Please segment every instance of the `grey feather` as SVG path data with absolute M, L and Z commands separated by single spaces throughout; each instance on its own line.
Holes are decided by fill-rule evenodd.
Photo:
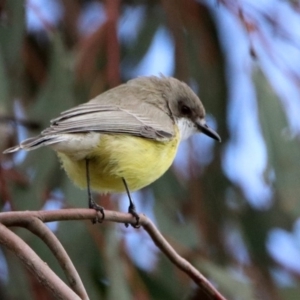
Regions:
M 61 142 L 67 137 L 62 134 L 71 134 L 92 132 L 120 134 L 127 134 L 157 140 L 169 140 L 175 135 L 174 122 L 166 100 L 164 96 L 165 91 L 171 88 L 169 80 L 178 80 L 168 78 L 146 77 L 142 77 L 130 81 L 108 91 L 85 103 L 61 113 L 58 118 L 51 120 L 50 127 L 46 128 L 39 136 L 28 139 L 24 141 L 18 146 L 7 149 L 4 153 L 17 151 L 21 149 L 32 150 L 42 146 L 50 145 Z

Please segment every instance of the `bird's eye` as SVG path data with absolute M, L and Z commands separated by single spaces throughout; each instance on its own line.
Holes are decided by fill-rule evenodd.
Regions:
M 189 115 L 191 113 L 191 109 L 187 106 L 186 105 L 182 105 L 181 108 L 181 113 L 184 115 Z

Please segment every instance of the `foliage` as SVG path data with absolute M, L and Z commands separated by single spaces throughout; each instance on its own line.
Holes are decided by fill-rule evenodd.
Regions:
M 279 228 L 298 245 L 298 257 L 300 250 L 296 227 L 300 212 L 298 180 L 300 176 L 299 136 L 290 134 L 290 124 L 284 100 L 270 79 L 252 41 L 252 34 L 262 34 L 255 18 L 261 11 L 254 9 L 250 18 L 239 5 L 227 0 L 217 1 L 213 4 L 208 1 L 99 1 L 105 17 L 101 24 L 89 24 L 87 33 L 81 34 L 77 28 L 83 12 L 93 1 L 57 1 L 63 16 L 56 22 L 50 23 L 33 1 L 11 0 L 0 3 L 0 111 L 2 118 L 0 130 L 2 150 L 15 144 L 19 136 L 36 134 L 63 110 L 88 100 L 109 88 L 129 79 L 146 56 L 158 31 L 164 29 L 172 43 L 173 70 L 171 75 L 191 84 L 196 88 L 222 139 L 222 144 L 206 145 L 205 139 L 187 141 L 179 154 L 180 158 L 163 177 L 135 197 L 146 207 L 154 199 L 155 220 L 164 235 L 179 253 L 187 259 L 217 285 L 219 290 L 230 299 L 296 299 L 299 294 L 299 271 L 275 259 L 268 247 L 271 231 Z M 66 249 L 79 273 L 91 299 L 208 299 L 192 286 L 190 280 L 153 248 L 142 232 L 105 223 L 98 226 L 80 222 L 60 222 L 54 231 Z M 228 10 L 235 18 L 249 41 L 249 60 L 257 66 L 251 70 L 256 96 L 252 105 L 257 108 L 257 128 L 262 135 L 267 157 L 263 176 L 259 179 L 271 189 L 270 204 L 262 209 L 252 205 L 243 187 L 229 176 L 224 163 L 226 147 L 237 139 L 238 127 L 230 128 L 230 86 L 228 54 L 222 44 L 224 30 L 219 29 L 217 10 Z M 1 156 L 0 191 L 3 210 L 40 210 L 53 203 L 55 207 L 86 207 L 86 193 L 77 189 L 61 170 L 54 153 L 48 149 L 42 149 L 25 155 Z M 17 258 L 3 248 L 0 258 L 1 267 L 0 299 L 52 299 L 49 295 L 23 267 Z M 24 231 L 17 232 L 56 273 L 63 277 L 60 268 L 44 245 Z M 133 17 L 137 9 L 142 12 L 138 25 L 128 37 L 119 33 Z M 97 195 L 97 201 L 106 208 L 119 210 L 117 197 Z M 25 11 L 31 10 L 42 25 L 39 31 L 30 30 L 27 25 Z M 298 1 L 290 1 L 290 10 L 299 11 Z M 26 130 L 17 123 L 21 118 L 29 122 Z M 137 262 L 143 259 L 151 261 L 145 269 Z M 274 20 L 264 16 L 274 28 L 280 29 Z M 135 251 L 130 251 L 133 238 Z

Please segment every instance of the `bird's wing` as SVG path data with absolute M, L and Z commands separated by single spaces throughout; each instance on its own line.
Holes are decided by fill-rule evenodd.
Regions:
M 172 120 L 163 110 L 156 106 L 147 102 L 142 102 L 136 98 L 126 104 L 126 101 L 108 101 L 100 96 L 91 101 L 68 110 L 64 112 L 57 118 L 52 120 L 50 127 L 44 130 L 41 134 L 43 136 L 49 136 L 66 133 L 80 133 L 94 131 L 94 132 L 107 133 L 128 134 L 158 140 L 168 140 L 174 136 L 174 124 Z
M 5 153 L 15 152 L 21 149 L 28 150 L 38 149 L 37 148 L 62 142 L 68 137 L 64 134 L 95 132 L 104 133 L 127 134 L 162 141 L 167 141 L 171 139 L 175 136 L 175 131 L 174 122 L 170 115 L 169 109 L 167 103 L 163 101 L 161 93 L 153 89 L 149 89 L 143 84 L 139 86 L 133 82 L 130 84 L 123 84 L 96 97 L 88 102 L 61 113 L 59 117 L 52 120 L 50 126 L 46 129 L 38 136 L 27 139 L 16 146 L 5 150 Z

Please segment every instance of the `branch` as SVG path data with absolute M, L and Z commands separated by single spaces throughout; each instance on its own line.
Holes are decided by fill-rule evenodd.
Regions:
M 77 294 L 72 291 L 39 257 L 23 240 L 6 227 L 0 223 L 0 243 L 9 249 L 17 255 L 25 265 L 38 279 L 45 287 L 51 291 L 55 298 L 55 299 L 80 300 Z
M 54 234 L 41 220 L 37 218 L 31 217 L 31 221 L 27 223 L 27 226 L 23 226 L 42 239 L 46 244 L 52 252 L 57 259 L 66 276 L 69 283 L 71 287 L 82 300 L 88 300 L 89 298 L 80 277 L 75 268 L 70 258 L 58 239 Z
M 140 224 L 148 233 L 156 245 L 169 259 L 173 263 L 190 277 L 195 283 L 198 286 L 212 298 L 210 299 L 221 300 L 226 300 L 206 278 L 186 260 L 177 253 L 162 235 L 150 219 L 143 215 L 140 215 Z M 0 213 L 0 222 L 7 226 L 18 226 L 27 227 L 28 221 L 33 219 L 31 218 L 37 218 L 44 222 L 75 220 L 94 220 L 98 213 L 94 210 L 88 209 L 61 209 L 63 210 L 43 211 L 34 211 L 8 212 Z M 105 221 L 108 221 L 120 223 L 129 223 L 133 225 L 136 223 L 136 219 L 131 214 L 105 210 Z M 101 219 L 101 215 L 97 216 Z

